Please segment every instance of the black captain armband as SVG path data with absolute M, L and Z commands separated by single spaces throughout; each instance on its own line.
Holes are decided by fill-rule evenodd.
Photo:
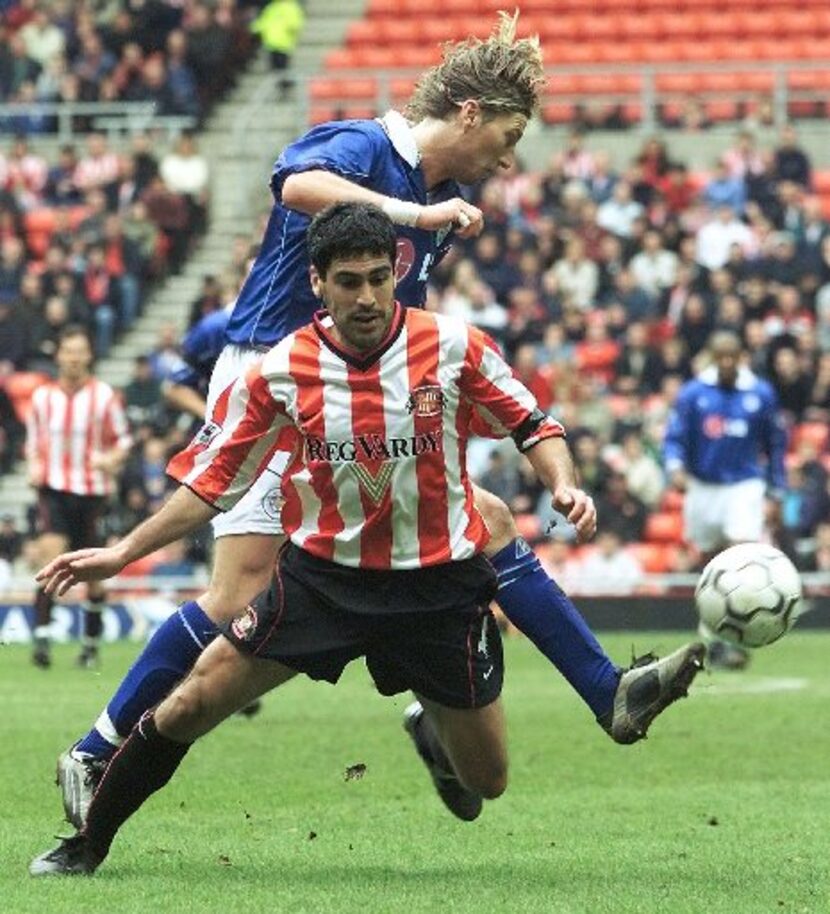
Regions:
M 537 407 L 512 433 L 512 437 L 518 449 L 524 453 L 542 440 L 553 437 L 566 438 L 565 428 L 560 423 L 553 419 Z

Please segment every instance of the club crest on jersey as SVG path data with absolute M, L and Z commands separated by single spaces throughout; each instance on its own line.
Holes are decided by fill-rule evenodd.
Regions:
M 243 641 L 248 641 L 253 637 L 257 627 L 258 619 L 256 611 L 252 606 L 248 606 L 243 614 L 233 619 L 231 623 L 231 628 L 232 632 L 237 639 Z
M 396 283 L 400 283 L 409 273 L 415 263 L 416 255 L 414 244 L 410 239 L 403 237 L 398 237 L 396 244 L 395 279 Z
M 210 421 L 203 425 L 196 434 L 193 440 L 193 446 L 206 448 L 222 430 L 221 426 L 217 422 Z
M 276 487 L 268 491 L 263 498 L 261 503 L 263 510 L 267 517 L 273 520 L 279 520 L 281 517 L 281 512 L 284 499 L 283 499 L 280 486 Z
M 427 418 L 442 415 L 445 399 L 444 394 L 439 385 L 430 385 L 417 388 L 410 393 L 407 405 L 408 411 L 418 418 Z

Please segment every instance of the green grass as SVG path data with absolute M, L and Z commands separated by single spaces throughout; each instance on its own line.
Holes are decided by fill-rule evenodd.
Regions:
M 5 914 L 195 912 L 361 913 L 548 912 L 559 914 L 830 912 L 830 634 L 796 633 L 758 654 L 747 674 L 701 674 L 690 699 L 669 710 L 646 743 L 629 748 L 613 746 L 565 684 L 522 639 L 508 640 L 506 693 L 512 761 L 510 790 L 472 826 L 456 822 L 444 811 L 399 725 L 405 699 L 383 700 L 373 693 L 363 668 L 355 664 L 337 689 L 298 680 L 270 698 L 262 714 L 253 720 L 232 719 L 194 749 L 171 784 L 124 827 L 107 862 L 93 880 L 29 879 L 25 866 L 62 829 L 58 794 L 51 781 L 55 757 L 94 717 L 137 647 L 108 646 L 100 676 L 73 670 L 74 648 L 59 648 L 48 674 L 30 668 L 24 647 L 0 648 L 3 750 L 0 754 L 0 910 Z M 638 650 L 674 648 L 676 634 L 603 637 L 614 658 L 626 660 L 633 639 Z M 345 767 L 362 761 L 368 768 L 362 780 L 344 780 Z

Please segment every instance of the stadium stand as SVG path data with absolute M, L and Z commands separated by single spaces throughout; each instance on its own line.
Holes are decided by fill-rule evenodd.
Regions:
M 778 146 L 727 150 L 728 179 L 737 181 L 746 199 L 739 251 L 719 242 L 717 265 L 701 263 L 700 244 L 714 217 L 704 201 L 712 175 L 678 162 L 671 137 L 646 145 L 630 160 L 576 132 L 543 169 L 518 168 L 489 180 L 472 198 L 485 212 L 488 227 L 480 240 L 457 246 L 436 271 L 431 305 L 482 323 L 512 357 L 530 348 L 536 382 L 568 425 L 575 447 L 591 438 L 598 455 L 586 468 L 585 485 L 599 500 L 613 475 L 625 476 L 626 506 L 644 519 L 642 538 L 627 538 L 625 548 L 648 574 L 690 570 L 696 560 L 682 540 L 682 495 L 667 488 L 656 460 L 667 412 L 678 384 L 696 370 L 699 344 L 715 326 L 733 326 L 743 332 L 753 367 L 779 388 L 791 427 L 790 466 L 794 468 L 782 543 L 801 564 L 809 564 L 816 526 L 830 515 L 830 223 L 830 172 L 807 167 L 804 185 L 793 185 L 793 168 L 806 166 L 796 136 L 784 136 Z M 817 62 L 830 58 L 830 17 L 822 1 L 734 0 L 726 11 L 710 0 L 645 0 L 632 21 L 630 0 L 560 0 L 552 17 L 550 0 L 525 0 L 520 30 L 540 33 L 553 70 L 542 116 L 551 125 L 584 125 L 588 108 L 602 113 L 587 125 L 625 126 L 640 122 L 650 79 L 665 126 L 743 120 L 755 104 L 779 90 L 784 73 L 788 113 L 803 118 L 823 114 L 830 78 Z M 103 345 L 108 342 L 95 308 L 111 308 L 113 333 L 129 332 L 129 318 L 113 285 L 128 261 L 136 267 L 142 296 L 189 256 L 192 211 L 178 195 L 154 184 L 150 220 L 143 197 L 159 158 L 139 137 L 131 150 L 117 153 L 115 175 L 100 189 L 74 187 L 76 168 L 92 154 L 81 144 L 48 160 L 35 147 L 23 148 L 9 138 L 0 149 L 0 388 L 18 421 L 24 421 L 30 394 L 49 372 L 47 299 L 64 298 L 68 314 L 86 320 Z M 328 51 L 325 72 L 309 81 L 309 121 L 372 116 L 388 104 L 402 106 L 412 91 L 416 71 L 438 59 L 441 40 L 488 32 L 497 0 L 371 0 L 364 18 L 350 24 L 344 46 Z M 239 12 L 221 20 L 207 8 L 190 19 L 173 6 L 166 40 L 143 22 L 115 20 L 99 37 L 113 77 L 95 87 L 112 86 L 118 99 L 147 95 L 147 73 L 167 72 L 156 97 L 169 99 L 175 67 L 190 67 L 196 81 L 200 119 L 233 80 L 251 45 L 227 39 L 244 31 Z M 148 515 L 164 496 L 163 458 L 187 439 L 188 423 L 164 408 L 148 411 L 135 396 L 137 446 L 111 514 L 111 533 L 117 534 Z M 509 496 L 521 532 L 545 553 L 552 528 L 538 489 L 516 462 L 507 464 Z M 235 295 L 256 236 L 241 239 L 191 306 L 194 318 L 222 306 Z M 597 282 L 585 304 L 575 303 L 557 270 L 572 239 L 580 238 Z M 164 328 L 146 357 L 156 384 L 177 365 L 178 330 Z M 94 64 L 95 50 L 75 41 L 65 63 L 70 75 L 49 98 L 68 98 Z M 636 273 L 632 261 L 646 252 L 648 232 L 654 232 L 668 272 Z M 632 206 L 625 231 L 611 231 L 606 217 L 630 206 L 615 201 L 613 187 L 627 185 Z M 20 435 L 0 436 L 0 471 L 19 454 Z M 631 355 L 626 328 L 635 321 L 646 325 L 645 351 Z M 774 357 L 780 348 L 794 352 L 794 374 L 785 374 Z M 644 454 L 634 459 L 623 444 L 631 429 L 640 437 Z M 793 286 L 799 294 L 800 318 L 788 318 L 786 299 Z M 21 85 L 0 81 L 0 101 L 20 98 Z M 782 240 L 793 246 L 794 274 L 778 253 Z M 188 556 L 204 563 L 208 544 L 195 542 Z M 647 507 L 647 478 L 657 472 L 658 492 Z M 90 270 L 91 248 L 103 246 L 104 262 Z M 6 34 L 21 32 L 26 23 L 9 16 Z M 49 66 L 42 66 L 34 85 L 48 85 Z M 121 234 L 141 255 L 126 256 Z M 149 561 L 132 573 L 153 571 Z M 213 52 L 216 69 L 204 66 Z

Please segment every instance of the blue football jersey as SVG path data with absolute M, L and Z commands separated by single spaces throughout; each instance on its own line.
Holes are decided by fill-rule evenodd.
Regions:
M 305 234 L 311 217 L 287 208 L 280 203 L 283 184 L 290 175 L 312 170 L 325 170 L 385 195 L 425 205 L 461 195 L 457 183 L 448 180 L 428 192 L 419 163 L 419 154 L 409 126 L 401 114 L 390 110 L 383 118 L 372 120 L 349 120 L 319 124 L 286 148 L 275 163 L 270 184 L 275 201 L 259 253 L 241 291 L 227 328 L 228 343 L 270 347 L 308 321 L 320 306 L 311 289 Z M 406 306 L 422 307 L 425 302 L 428 272 L 443 257 L 450 245 L 450 233 L 399 226 L 396 271 L 396 298 Z
M 787 435 L 779 412 L 776 394 L 771 385 L 745 369 L 740 370 L 736 386 L 728 388 L 718 385 L 716 370 L 711 367 L 694 379 L 683 385 L 670 415 L 664 445 L 664 460 L 668 472 L 680 467 L 701 481 L 710 483 L 727 484 L 755 478 L 764 479 L 774 489 L 784 489 L 786 482 L 784 459 L 787 443 Z
M 215 364 L 226 343 L 226 332 L 231 312 L 231 306 L 203 316 L 186 334 L 181 345 L 181 353 L 186 365 L 175 373 L 170 379 L 173 383 L 185 385 L 205 393 Z

